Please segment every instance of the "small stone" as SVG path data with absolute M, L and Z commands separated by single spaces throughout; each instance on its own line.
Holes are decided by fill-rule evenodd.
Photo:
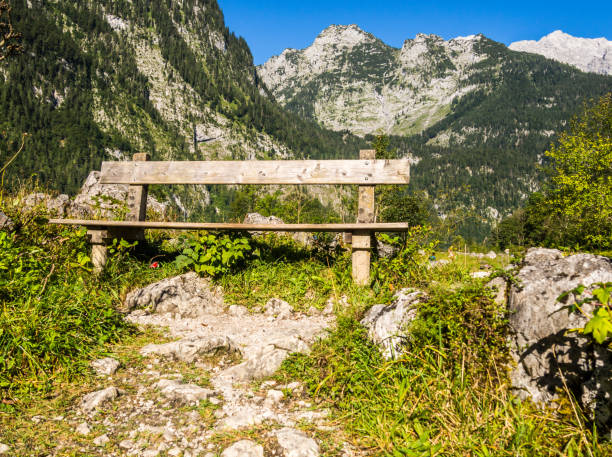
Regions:
M 106 358 L 100 359 L 92 361 L 90 365 L 96 373 L 101 376 L 109 376 L 115 374 L 120 366 L 120 362 L 113 358 L 108 357 Z
M 334 302 L 332 298 L 328 299 L 322 312 L 325 315 L 332 315 L 334 312 Z
M 320 314 L 320 312 L 316 307 L 312 306 L 311 305 L 307 311 L 307 315 L 312 316 L 316 316 Z
M 98 437 L 93 440 L 94 445 L 99 446 L 101 447 L 106 445 L 110 440 L 108 436 L 105 434 L 102 435 Z
M 0 212 L 0 230 L 12 231 L 14 228 L 14 222 L 5 214 L 1 211 Z
M 486 254 L 487 259 L 488 258 L 490 259 L 494 259 L 498 256 L 497 255 L 494 251 L 491 251 Z
M 43 421 L 45 417 L 37 415 L 35 416 L 33 416 L 31 420 L 36 424 L 37 424 Z
M 81 409 L 85 412 L 91 412 L 97 409 L 106 403 L 115 399 L 119 394 L 118 390 L 114 387 L 109 387 L 109 388 L 87 394 L 82 400 L 81 405 Z
M 284 457 L 319 457 L 319 447 L 315 440 L 309 437 L 302 431 L 290 428 L 284 428 L 276 432 L 277 441 L 283 452 Z
M 265 418 L 260 412 L 253 408 L 249 407 L 244 407 L 236 411 L 234 411 L 232 415 L 224 419 L 222 423 L 222 428 L 229 429 L 236 429 L 254 426 L 263 422 Z
M 236 344 L 228 337 L 214 337 L 210 338 L 192 337 L 173 342 L 162 344 L 150 344 L 142 348 L 140 352 L 143 356 L 157 355 L 174 360 L 182 361 L 188 363 L 192 363 L 201 356 L 223 352 L 233 353 L 238 350 Z
M 7 445 L 0 443 L 0 455 L 8 455 L 11 448 Z M 263 452 L 262 455 L 263 457 Z
M 265 314 L 269 316 L 273 316 L 279 319 L 285 319 L 291 317 L 293 310 L 291 306 L 285 301 L 281 300 L 277 298 L 272 298 L 265 304 Z
M 491 272 L 487 271 L 475 271 L 477 272 L 473 272 L 470 274 L 472 278 L 479 279 L 485 278 L 490 276 L 491 274 Z
M 242 440 L 233 444 L 229 447 L 225 449 L 221 455 L 221 457 L 264 457 L 264 452 L 263 447 L 250 440 Z
M 272 389 L 267 392 L 266 399 L 263 405 L 269 408 L 270 408 L 280 403 L 284 396 L 283 392 L 278 390 L 277 390 Z
M 182 452 L 181 448 L 175 447 L 167 451 L 167 454 L 171 457 L 179 457 Z
M 142 452 L 142 457 L 156 457 L 158 456 L 160 452 L 158 449 L 151 448 Z
M 162 379 L 154 385 L 160 390 L 163 395 L 171 400 L 174 400 L 183 403 L 197 402 L 201 400 L 205 400 L 210 398 L 216 393 L 212 390 L 203 388 L 199 386 L 191 384 L 183 384 L 174 380 Z
M 134 445 L 133 441 L 126 439 L 127 440 L 122 440 L 118 445 L 119 447 L 123 449 L 128 450 L 132 449 L 134 446 Z
M 92 432 L 91 431 L 87 423 L 88 422 L 83 422 L 76 427 L 75 431 L 80 435 L 81 435 L 85 436 L 90 434 Z
M 228 310 L 228 314 L 234 316 L 239 317 L 244 316 L 248 314 L 248 310 L 245 306 L 237 305 L 231 305 Z
M 63 421 L 65 417 L 62 415 L 58 416 L 57 416 L 53 418 L 54 421 L 59 422 Z

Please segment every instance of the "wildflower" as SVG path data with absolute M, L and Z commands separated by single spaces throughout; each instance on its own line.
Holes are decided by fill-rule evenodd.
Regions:
M 160 266 L 159 262 L 155 261 L 150 264 L 150 268 L 155 269 L 160 267 Z

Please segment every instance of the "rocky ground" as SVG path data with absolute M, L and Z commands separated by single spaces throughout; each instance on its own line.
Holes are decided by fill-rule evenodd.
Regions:
M 53 451 L 48 455 L 151 456 L 262 456 L 313 457 L 321 455 L 358 456 L 329 416 L 329 411 L 314 403 L 300 383 L 280 380 L 273 376 L 290 352 L 308 352 L 312 342 L 334 324 L 332 303 L 322 312 L 298 314 L 283 300 L 273 299 L 254 312 L 242 306 L 226 306 L 221 290 L 212 288 L 209 282 L 192 273 L 159 282 L 129 294 L 126 300 L 127 319 L 144 329 L 150 337 L 112 357 L 93 361 L 91 365 L 97 376 L 88 391 L 78 394 L 60 417 L 34 416 L 29 419 L 40 431 L 51 430 Z M 25 455 L 18 446 L 6 444 L 5 455 Z

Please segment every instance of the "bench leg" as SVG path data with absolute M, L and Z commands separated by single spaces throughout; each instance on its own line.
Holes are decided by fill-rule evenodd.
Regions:
M 93 270 L 94 274 L 100 274 L 103 270 L 108 257 L 107 246 L 108 232 L 105 230 L 89 230 L 88 234 L 90 237 L 90 243 L 92 244 L 91 259 L 93 266 Z
M 355 283 L 363 286 L 368 285 L 370 278 L 370 262 L 371 254 L 370 243 L 371 233 L 367 231 L 358 231 L 353 233 L 352 240 L 352 276 Z

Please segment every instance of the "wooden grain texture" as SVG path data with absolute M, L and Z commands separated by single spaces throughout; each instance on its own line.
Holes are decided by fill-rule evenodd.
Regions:
M 102 162 L 101 184 L 129 184 L 134 185 L 157 184 L 366 184 L 370 185 L 381 184 L 409 184 L 410 163 L 407 159 L 396 160 L 294 160 L 272 161 L 173 161 L 151 162 Z
M 127 198 L 128 212 L 126 216 L 126 221 L 142 221 L 146 220 L 146 212 L 148 193 L 148 185 L 129 185 Z M 134 240 L 143 241 L 145 238 L 144 229 L 126 229 L 120 238 L 133 241 Z M 133 157 L 133 162 L 147 162 L 150 158 L 149 154 L 145 153 L 136 153 Z
M 353 233 L 352 242 L 352 276 L 355 283 L 359 285 L 367 285 L 370 277 L 370 267 L 371 247 L 370 245 L 371 231 L 363 229 Z M 359 185 L 357 222 L 363 224 L 374 223 L 375 205 L 375 186 L 371 185 Z M 360 150 L 360 159 L 371 160 L 375 159 L 375 150 Z
M 205 223 L 140 221 L 142 222 L 102 220 L 60 219 L 50 219 L 48 223 L 63 225 L 78 225 L 95 228 L 131 228 L 181 230 L 224 230 L 247 231 L 269 231 L 292 232 L 352 232 L 362 230 L 378 232 L 399 232 L 409 230 L 409 223 L 373 223 L 369 224 L 351 223 L 323 224 L 252 224 L 230 223 Z

